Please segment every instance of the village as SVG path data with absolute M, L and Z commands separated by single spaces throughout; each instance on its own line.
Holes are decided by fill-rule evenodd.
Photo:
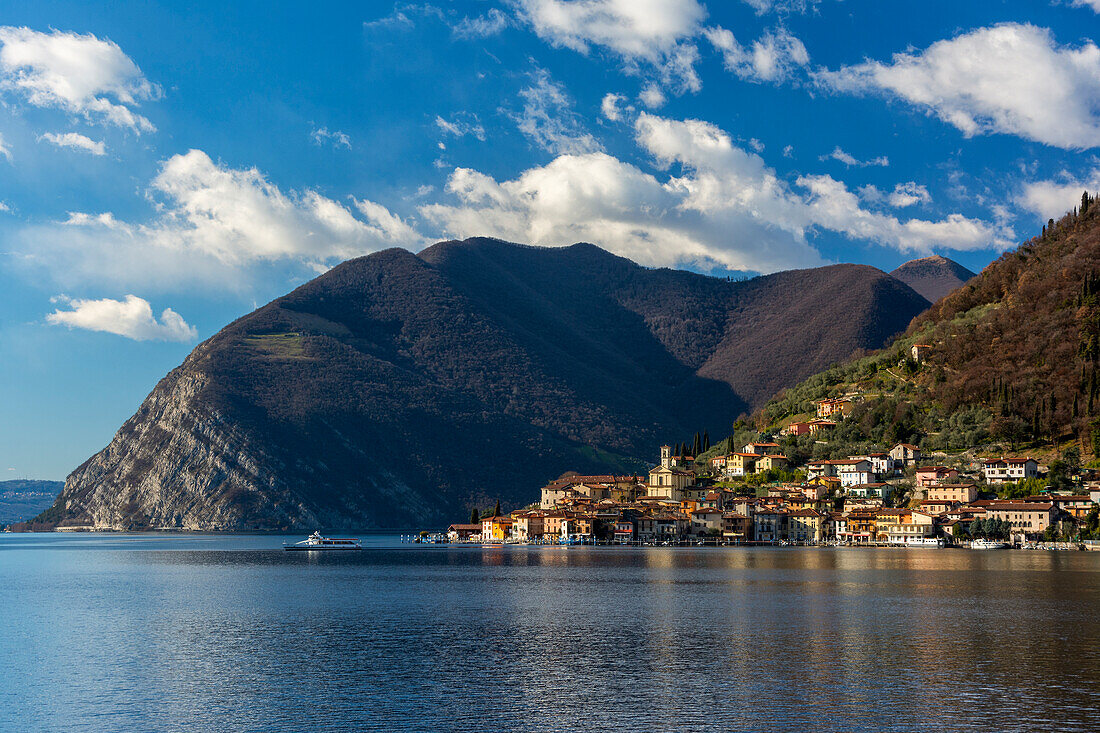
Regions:
M 901 442 L 886 450 L 838 459 L 812 460 L 793 467 L 776 440 L 762 439 L 707 457 L 704 463 L 667 445 L 660 447 L 660 461 L 644 475 L 566 475 L 542 487 L 539 503 L 504 515 L 498 511 L 465 524 L 452 524 L 436 541 L 494 543 L 660 545 L 830 545 L 924 547 L 1100 549 L 1097 532 L 1100 482 L 1078 474 L 1068 488 L 1044 488 L 1020 497 L 1018 489 L 1034 484 L 1049 468 L 1028 456 L 955 460 L 950 467 L 942 455 L 926 456 L 918 446 Z M 804 435 L 826 436 L 851 409 L 851 398 L 817 400 L 817 419 L 786 424 L 774 437 L 782 440 Z M 778 475 L 790 478 L 784 481 L 760 481 Z

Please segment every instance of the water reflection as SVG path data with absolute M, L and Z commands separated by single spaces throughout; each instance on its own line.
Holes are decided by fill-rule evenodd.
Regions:
M 0 686 L 0 729 L 32 724 L 48 730 L 301 729 L 338 726 L 358 730 L 766 729 L 771 730 L 1095 730 L 1099 703 L 1100 554 L 929 550 L 688 548 L 416 547 L 372 537 L 363 552 L 326 555 L 281 552 L 281 538 L 266 537 L 0 537 L 0 578 L 7 631 L 0 639 L 7 672 Z

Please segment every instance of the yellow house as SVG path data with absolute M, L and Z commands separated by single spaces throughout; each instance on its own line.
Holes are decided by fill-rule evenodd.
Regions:
M 733 476 L 744 476 L 754 472 L 758 461 L 764 457 L 758 454 L 741 452 L 739 453 L 733 453 L 727 456 L 726 465 L 726 473 Z
M 482 535 L 483 541 L 499 542 L 509 538 L 513 521 L 510 517 L 499 516 L 487 518 L 482 520 Z
M 771 469 L 787 470 L 788 465 L 788 461 L 785 456 L 776 454 L 769 454 L 758 457 L 755 466 L 755 473 L 761 473 Z

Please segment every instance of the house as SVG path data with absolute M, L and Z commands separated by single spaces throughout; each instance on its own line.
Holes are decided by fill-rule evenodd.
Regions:
M 857 485 L 868 484 L 874 481 L 875 476 L 871 469 L 871 463 L 865 459 L 849 460 L 848 461 L 838 462 L 836 468 L 836 475 L 840 480 L 841 486 L 845 487 Z
M 1038 477 L 1038 465 L 1036 461 L 1028 457 L 1022 458 L 1001 458 L 996 459 L 986 459 L 982 461 L 982 471 L 988 483 L 997 483 L 1014 482 L 1029 478 Z
M 925 494 L 926 500 L 939 500 L 961 504 L 968 504 L 977 500 L 978 494 L 978 487 L 972 483 L 964 484 L 949 484 L 935 485 L 928 487 Z
M 826 430 L 836 427 L 837 423 L 832 421 L 821 419 L 817 419 L 809 422 L 809 434 L 814 435 Z
M 793 422 L 789 424 L 781 430 L 781 434 L 799 436 L 811 433 L 810 422 Z
M 904 443 L 899 443 L 892 448 L 889 452 L 889 456 L 893 461 L 895 467 L 899 466 L 903 467 L 915 464 L 921 460 L 922 454 L 919 448 L 915 445 Z
M 926 499 L 920 502 L 920 510 L 936 515 L 947 513 L 956 507 L 958 503 L 954 501 L 945 499 Z
M 776 453 L 780 447 L 779 444 L 772 442 L 753 442 L 745 445 L 742 449 L 741 453 L 751 453 L 759 455 L 765 455 L 771 453 Z
M 513 523 L 511 529 L 511 536 L 514 540 L 525 542 L 541 539 L 544 533 L 544 513 L 539 511 L 523 511 L 512 513 Z
M 453 524 L 449 526 L 446 533 L 448 541 L 453 542 L 462 542 L 481 541 L 482 524 Z
M 635 522 L 628 518 L 620 517 L 614 522 L 613 529 L 613 537 L 616 542 L 623 543 L 634 541 L 636 538 L 635 532 L 636 528 Z
M 836 467 L 834 461 L 824 460 L 818 461 L 810 461 L 807 465 L 807 477 L 811 480 L 823 477 L 836 477 Z
M 914 344 L 910 350 L 910 355 L 913 361 L 917 362 L 918 364 L 924 362 L 930 352 L 931 352 L 932 346 L 927 344 Z
M 850 413 L 853 405 L 850 399 L 846 398 L 840 398 L 836 399 L 824 399 L 815 401 L 816 409 L 816 414 L 818 418 L 826 418 L 832 416 L 838 416 L 843 417 Z
M 878 482 L 872 483 L 857 484 L 846 487 L 846 491 L 847 495 L 857 497 L 870 497 L 872 496 L 884 499 L 893 492 L 893 488 L 890 484 Z
M 579 514 L 563 518 L 560 528 L 560 537 L 564 540 L 577 539 L 586 540 L 592 538 L 593 528 L 593 522 L 591 517 Z
M 1049 494 L 1041 496 L 1029 496 L 1024 500 L 1030 502 L 1049 502 L 1054 504 L 1056 510 L 1064 511 L 1078 521 L 1084 520 L 1096 506 L 1089 495 L 1069 495 Z
M 756 462 L 760 457 L 758 454 L 750 452 L 739 452 L 731 454 L 727 457 L 726 470 L 726 475 L 737 477 L 749 475 L 756 471 Z
M 716 534 L 721 533 L 724 528 L 723 512 L 721 510 L 709 508 L 697 509 L 691 512 L 691 529 L 693 534 L 703 535 Z
M 858 456 L 849 456 L 853 459 L 863 459 L 870 462 L 872 472 L 878 477 L 883 477 L 891 473 L 894 469 L 893 460 L 888 453 L 879 452 Z
M 871 508 L 861 510 L 854 510 L 848 513 L 845 519 L 845 526 L 843 532 L 838 533 L 838 539 L 847 542 L 861 544 L 873 542 L 875 537 L 877 512 Z
M 933 517 L 930 513 L 914 510 L 901 516 L 899 521 L 895 522 L 891 520 L 885 523 L 879 522 L 878 529 L 880 538 L 884 538 L 887 543 L 893 545 L 904 545 L 913 540 L 933 538 L 935 534 L 935 526 Z
M 802 509 L 795 511 L 790 511 L 787 515 L 787 539 L 794 541 L 807 542 L 821 542 L 824 538 L 824 525 L 825 515 L 813 509 Z
M 724 470 L 727 460 L 727 455 L 717 455 L 710 458 L 709 463 L 712 469 L 718 471 Z
M 482 540 L 486 542 L 501 542 L 511 537 L 511 528 L 513 521 L 510 517 L 500 516 L 482 519 L 481 530 Z
M 916 484 L 918 488 L 926 488 L 959 478 L 957 469 L 936 465 L 938 466 L 923 466 L 916 469 Z
M 743 541 L 749 538 L 750 526 L 750 521 L 748 515 L 738 512 L 724 512 L 722 516 L 723 520 L 722 533 L 724 539 L 736 541 Z
M 847 531 L 847 519 L 843 512 L 830 512 L 825 521 L 825 536 L 830 539 L 838 539 Z
M 994 501 L 985 506 L 985 517 L 999 519 L 1009 522 L 1012 527 L 1012 535 L 1017 536 L 1030 537 L 1043 533 L 1055 520 L 1057 511 L 1053 503 L 1002 501 Z
M 788 460 L 785 455 L 773 454 L 767 454 L 759 457 L 756 462 L 755 467 L 755 473 L 762 473 L 771 469 L 786 470 L 788 466 Z
M 786 539 L 787 521 L 787 516 L 785 511 L 778 509 L 764 509 L 753 514 L 753 528 L 754 540 L 762 542 L 775 542 Z

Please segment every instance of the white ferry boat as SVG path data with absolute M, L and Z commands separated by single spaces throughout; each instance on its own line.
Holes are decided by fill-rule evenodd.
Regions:
M 284 549 L 288 551 L 322 551 L 345 550 L 362 550 L 360 539 L 354 538 L 330 538 L 324 537 L 316 530 L 307 539 L 291 545 L 284 544 Z
M 971 549 L 983 550 L 994 549 L 1003 549 L 1007 548 L 1007 544 L 1003 542 L 981 538 L 972 541 L 970 545 Z
M 905 547 L 930 548 L 943 548 L 945 544 L 944 538 L 914 537 L 910 537 L 905 540 Z

